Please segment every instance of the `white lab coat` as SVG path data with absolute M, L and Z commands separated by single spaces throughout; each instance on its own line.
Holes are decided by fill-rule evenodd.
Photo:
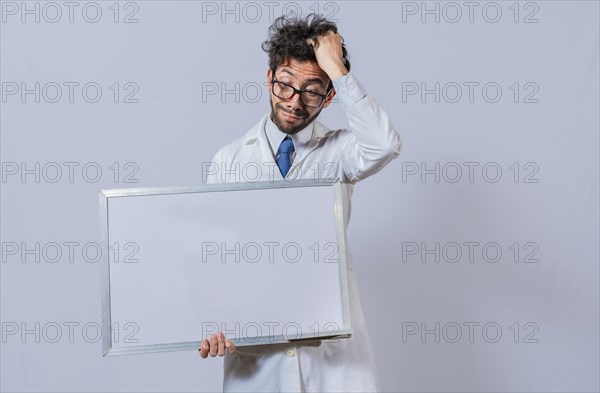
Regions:
M 334 342 L 317 340 L 302 343 L 241 347 L 233 354 L 225 354 L 223 391 L 263 391 L 324 392 L 379 391 L 378 380 L 374 359 L 361 305 L 351 259 L 347 260 L 350 313 L 353 335 L 348 339 L 339 339 Z M 336 79 L 337 96 L 340 100 L 348 118 L 350 129 L 332 130 L 315 120 L 311 141 L 300 151 L 296 150 L 296 156 L 286 179 L 310 179 L 328 177 L 338 177 L 348 189 L 348 199 L 344 204 L 347 208 L 346 217 L 350 216 L 350 198 L 352 194 L 353 184 L 377 172 L 400 153 L 401 142 L 386 113 L 372 97 L 367 94 L 352 73 Z M 207 178 L 208 182 L 272 181 L 284 181 L 275 163 L 272 151 L 265 133 L 265 126 L 269 115 L 265 115 L 259 122 L 243 136 L 219 150 L 213 160 L 213 169 Z

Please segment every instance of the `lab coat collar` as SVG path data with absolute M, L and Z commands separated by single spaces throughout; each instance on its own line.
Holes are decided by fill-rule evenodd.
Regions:
M 265 114 L 257 124 L 248 131 L 244 137 L 243 141 L 244 145 L 250 145 L 254 144 L 261 138 L 267 138 L 264 132 L 267 121 L 269 121 L 269 114 Z M 325 137 L 332 132 L 324 125 L 315 119 L 312 124 L 313 124 L 313 131 L 312 136 L 310 140 L 307 145 L 307 150 L 312 150 L 318 146 L 321 139 Z

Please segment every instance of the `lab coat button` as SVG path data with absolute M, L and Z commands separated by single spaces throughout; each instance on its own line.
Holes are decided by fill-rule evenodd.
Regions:
M 287 356 L 291 357 L 295 356 L 295 351 L 292 349 L 288 349 L 286 352 Z

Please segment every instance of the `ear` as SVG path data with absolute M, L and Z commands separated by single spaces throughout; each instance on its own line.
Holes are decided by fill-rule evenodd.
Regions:
M 267 73 L 267 80 L 269 84 L 271 83 L 273 76 L 272 70 L 269 66 Z
M 322 107 L 324 108 L 328 107 L 330 103 L 336 94 L 335 88 L 334 86 L 325 100 Z

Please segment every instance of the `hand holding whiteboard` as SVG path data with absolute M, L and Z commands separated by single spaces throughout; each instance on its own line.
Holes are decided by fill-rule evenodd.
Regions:
M 200 338 L 208 338 L 218 331 L 224 331 L 236 346 L 270 344 L 351 334 L 346 275 L 346 246 L 343 210 L 341 205 L 343 189 L 338 182 L 304 180 L 295 182 L 213 184 L 193 187 L 145 188 L 100 191 L 103 258 L 102 268 L 103 354 L 110 355 L 191 349 L 198 350 Z M 120 338 L 110 328 L 116 324 L 131 326 L 136 335 Z M 128 256 L 113 251 L 130 249 Z

